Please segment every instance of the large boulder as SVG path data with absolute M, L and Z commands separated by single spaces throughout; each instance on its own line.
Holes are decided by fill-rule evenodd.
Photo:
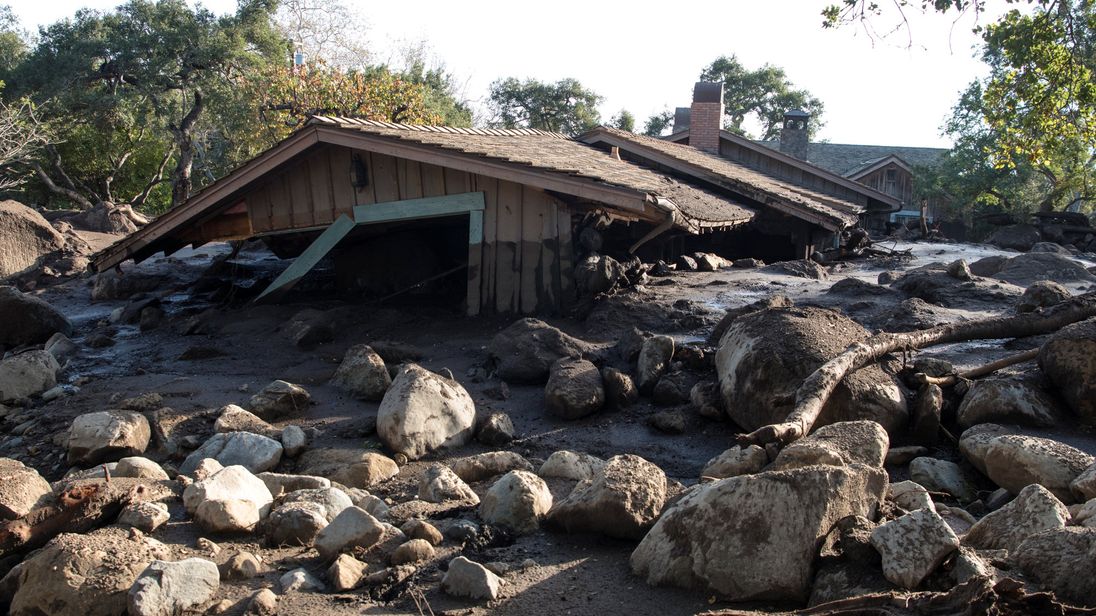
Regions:
M 1027 287 L 1039 281 L 1046 280 L 1057 282 L 1096 282 L 1096 276 L 1091 273 L 1080 263 L 1068 257 L 1052 253 L 1036 253 L 1032 252 L 1014 257 L 1005 262 L 999 271 L 991 275 L 993 278 L 1023 287 Z
M 976 523 L 963 538 L 963 543 L 978 549 L 1002 549 L 1013 551 L 1027 538 L 1037 533 L 1047 530 L 1064 528 L 1071 517 L 1065 505 L 1044 487 L 1034 484 L 1024 488 L 1016 498 L 1001 508 L 988 514 Z
M 1096 579 L 1090 574 L 1096 567 L 1096 528 L 1068 527 L 1042 532 L 1031 536 L 1019 545 L 1012 558 L 1024 575 L 1052 591 L 1059 597 L 1068 601 L 1096 607 Z
M 952 553 L 960 547 L 960 541 L 948 524 L 933 509 L 922 508 L 880 525 L 871 533 L 871 542 L 881 555 L 884 576 L 891 582 L 903 588 L 914 589 Z
M 892 284 L 892 288 L 901 291 L 911 298 L 918 298 L 934 305 L 952 308 L 983 309 L 995 309 L 1002 305 L 1012 305 L 1024 292 L 1023 287 L 991 279 L 980 278 L 962 279 L 950 275 L 943 264 L 931 264 L 908 272 Z
M 139 575 L 127 594 L 129 616 L 176 616 L 199 608 L 212 599 L 220 584 L 220 577 L 217 565 L 211 561 L 200 558 L 190 558 L 179 561 L 153 561 Z
M 479 507 L 480 517 L 487 523 L 501 526 L 519 534 L 527 534 L 537 531 L 541 520 L 552 506 L 553 499 L 546 483 L 536 475 L 527 471 L 515 470 L 507 473 L 494 483 L 484 496 Z
M 477 482 L 515 470 L 532 471 L 532 465 L 520 454 L 510 451 L 497 451 L 483 453 L 454 460 L 451 464 L 451 468 L 464 482 Z
M 662 335 L 649 337 L 643 341 L 637 361 L 637 373 L 636 383 L 640 392 L 646 395 L 650 395 L 663 375 L 668 370 L 675 351 L 675 345 L 673 337 Z
M 428 468 L 421 477 L 418 492 L 418 497 L 425 501 L 433 503 L 441 503 L 451 500 L 468 500 L 474 505 L 479 504 L 480 500 L 477 494 L 455 473 L 448 467 L 438 464 Z
M 281 380 L 275 380 L 266 386 L 252 397 L 249 402 L 250 410 L 256 415 L 266 420 L 276 419 L 293 415 L 298 416 L 308 407 L 310 400 L 310 394 L 303 388 L 298 385 Z
M 388 457 L 373 451 L 364 451 L 357 449 L 314 449 L 306 452 L 299 458 L 298 469 L 304 474 L 328 478 L 345 486 L 355 488 L 369 488 L 398 474 L 399 468 L 395 461 Z
M 923 486 L 930 491 L 949 494 L 961 502 L 966 503 L 973 501 L 977 496 L 977 489 L 972 479 L 958 464 L 945 460 L 922 456 L 914 459 L 910 462 L 909 469 L 911 480 Z
M 694 487 L 664 512 L 630 557 L 631 570 L 651 584 L 710 590 L 735 601 L 759 600 L 804 601 L 809 597 L 816 556 L 824 537 L 838 520 L 852 515 L 873 519 L 887 489 L 886 471 L 862 465 L 840 466 L 816 466 L 733 477 Z
M 1028 224 L 1013 224 L 998 228 L 987 238 L 985 242 L 1004 248 L 1008 248 L 1020 251 L 1030 250 L 1034 244 L 1043 240 L 1037 228 Z
M 756 445 L 750 445 L 745 448 L 736 445 L 708 461 L 701 473 L 701 477 L 707 477 L 717 479 L 759 473 L 768 463 L 768 458 L 764 449 Z
M 716 367 L 725 408 L 733 421 L 746 430 L 753 430 L 762 426 L 783 421 L 793 407 L 796 389 L 810 373 L 845 349 L 850 343 L 867 338 L 869 334 L 864 328 L 838 312 L 826 309 L 793 307 L 762 310 L 737 318 L 724 334 L 716 356 Z M 829 399 L 815 425 L 820 426 L 840 421 L 869 420 L 876 421 L 892 434 L 905 429 L 908 421 L 908 411 L 903 393 L 894 377 L 874 365 L 857 371 L 843 379 Z
M 818 464 L 844 465 L 854 463 L 882 468 L 889 448 L 889 437 L 881 425 L 873 421 L 853 421 L 833 423 L 819 428 L 806 437 L 797 441 L 780 451 L 773 463 L 771 470 L 781 470 Z
M 1072 294 L 1067 288 L 1056 282 L 1045 280 L 1039 280 L 1029 286 L 1024 292 L 1017 304 L 1017 311 L 1023 313 L 1033 312 L 1040 309 L 1056 305 L 1070 298 Z
M 263 436 L 246 432 L 227 432 L 215 434 L 185 459 L 179 470 L 184 474 L 192 474 L 202 460 L 209 458 L 217 460 L 224 466 L 240 465 L 246 468 L 254 474 L 270 470 L 277 466 L 282 457 L 283 447 L 279 441 Z
M 234 532 L 250 530 L 270 513 L 273 497 L 265 483 L 242 466 L 228 466 L 186 487 L 183 493 L 184 506 L 204 528 L 214 532 Z
M 466 443 L 473 437 L 475 421 L 475 405 L 468 393 L 459 383 L 429 371 L 415 364 L 404 364 L 381 402 L 377 418 L 377 433 L 383 443 L 393 452 L 401 453 L 411 459 L 416 459 L 436 449 L 456 447 Z
M 442 580 L 442 587 L 446 593 L 454 596 L 470 598 L 476 600 L 492 600 L 497 598 L 502 582 L 499 577 L 482 565 L 469 560 L 463 556 L 459 556 L 450 561 L 448 568 Z
M 314 545 L 322 560 L 328 561 L 332 560 L 343 550 L 358 548 L 367 549 L 378 543 L 385 534 L 385 526 L 366 511 L 356 506 L 345 508 L 315 537 Z
M 1006 435 L 995 438 L 988 444 L 984 461 L 988 477 L 996 484 L 1014 494 L 1019 494 L 1022 489 L 1031 484 L 1041 484 L 1064 503 L 1070 504 L 1075 501 L 1069 485 L 1084 471 L 1096 461 L 1094 457 L 1075 448 L 1055 440 L 1025 435 Z
M 36 507 L 44 504 L 44 500 L 51 495 L 52 489 L 49 482 L 42 478 L 34 468 L 28 467 L 21 462 L 7 458 L 0 458 L 0 520 L 13 520 L 24 516 Z
M 0 286 L 0 346 L 13 347 L 28 344 L 37 344 L 46 342 L 53 334 L 58 333 L 71 336 L 73 331 L 71 323 L 61 312 L 46 302 L 34 296 L 25 294 L 10 286 Z
M 596 412 L 604 406 L 606 399 L 605 390 L 600 372 L 594 364 L 584 359 L 563 358 L 552 364 L 548 382 L 545 387 L 545 407 L 550 414 L 563 419 L 577 419 Z
M 133 411 L 109 410 L 81 415 L 75 418 L 70 429 L 67 444 L 69 463 L 89 466 L 143 453 L 148 446 L 151 435 L 150 425 L 144 415 Z
M 169 551 L 163 544 L 149 537 L 131 538 L 129 528 L 108 527 L 85 534 L 66 533 L 59 535 L 12 571 L 15 590 L 8 613 L 15 616 L 116 616 L 127 612 L 127 593 L 140 573 L 155 559 L 167 557 Z
M 1038 358 L 1039 367 L 1055 385 L 1061 396 L 1075 413 L 1091 424 L 1096 422 L 1096 317 L 1082 322 L 1072 324 L 1063 328 L 1053 335 L 1041 348 Z
M 979 424 L 967 429 L 961 434 L 959 442 L 959 449 L 964 458 L 982 474 L 986 476 L 987 472 L 985 458 L 989 445 L 995 438 L 1008 434 L 1013 434 L 1015 430 L 1004 425 L 986 423 L 988 424 Z
M 1061 413 L 1058 409 L 1058 404 L 1031 379 L 1000 377 L 992 377 L 974 381 L 957 410 L 958 423 L 965 429 L 978 424 L 999 422 L 1024 424 L 1038 427 L 1049 427 L 1055 425 Z
M 40 394 L 54 387 L 58 383 L 56 378 L 60 367 L 54 356 L 46 350 L 31 350 L 0 361 L 0 402 L 14 401 Z
M 391 384 L 391 378 L 384 361 L 369 345 L 361 344 L 350 348 L 346 353 L 342 362 L 332 378 L 331 383 L 361 399 L 371 401 L 380 401 Z
M 544 383 L 548 378 L 550 369 L 553 363 L 564 357 L 581 357 L 592 351 L 592 345 L 569 335 L 537 319 L 523 317 L 495 335 L 488 347 L 489 354 L 496 362 L 498 376 L 507 382 L 537 384 Z
M 219 433 L 232 432 L 248 432 L 273 438 L 280 435 L 281 431 L 253 413 L 233 404 L 229 404 L 220 408 L 218 418 L 214 424 L 214 431 Z
M 565 499 L 558 502 L 548 513 L 548 522 L 569 532 L 592 532 L 625 539 L 639 539 L 660 514 L 666 501 L 667 485 L 665 473 L 656 465 L 638 456 L 624 453 L 609 459 L 593 478 L 580 482 Z
M 330 523 L 327 515 L 327 511 L 323 505 L 309 501 L 295 501 L 282 504 L 274 508 L 263 523 L 264 533 L 269 544 L 275 546 L 311 546 L 317 535 Z
M 65 243 L 64 237 L 54 229 L 40 213 L 16 201 L 6 200 L 0 202 L 0 280 L 30 272 L 39 266 L 47 255 L 64 247 Z
M 605 467 L 605 461 L 592 455 L 565 450 L 561 450 L 552 453 L 539 468 L 538 473 L 541 477 L 569 479 L 575 481 L 580 481 L 594 478 Z

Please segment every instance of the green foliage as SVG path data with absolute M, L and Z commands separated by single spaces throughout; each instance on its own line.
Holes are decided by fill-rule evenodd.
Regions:
M 527 127 L 558 132 L 570 135 L 576 135 L 599 124 L 600 116 L 596 108 L 603 98 L 594 92 L 585 88 L 576 80 L 568 78 L 554 83 L 545 83 L 533 79 L 519 80 L 513 77 L 493 82 L 490 87 L 489 106 L 494 115 L 493 126 L 505 128 Z
M 26 35 L 20 28 L 19 22 L 8 5 L 0 5 L 0 82 L 9 77 L 10 73 L 19 63 L 26 52 Z
M 762 132 L 758 137 L 764 140 L 778 138 L 785 111 L 800 109 L 810 114 L 809 134 L 812 138 L 823 124 L 820 119 L 824 108 L 823 103 L 805 90 L 796 88 L 781 68 L 766 64 L 756 70 L 748 70 L 735 56 L 720 56 L 700 73 L 701 81 L 724 82 L 725 130 L 746 135 L 743 125 L 747 118 L 754 117 L 762 124 Z
M 635 132 L 635 116 L 630 112 L 625 109 L 621 109 L 620 112 L 612 117 L 609 122 L 609 126 L 618 129 L 629 132 Z
M 472 127 L 472 111 L 468 104 L 459 97 L 455 78 L 442 63 L 432 63 L 427 60 L 425 45 L 419 45 L 406 51 L 402 70 L 396 71 L 400 79 L 422 87 L 422 96 L 426 114 L 436 118 L 441 125 L 460 127 Z
M 675 112 L 667 109 L 659 113 L 650 116 L 644 125 L 643 134 L 654 137 L 660 137 L 670 129 L 671 130 Z

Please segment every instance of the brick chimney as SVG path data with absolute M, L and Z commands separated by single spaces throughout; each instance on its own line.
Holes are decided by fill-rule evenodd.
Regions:
M 794 109 L 785 112 L 783 125 L 780 134 L 780 141 L 779 148 L 781 152 L 802 160 L 807 160 L 808 140 L 808 126 L 810 115 L 802 110 Z
M 724 108 L 723 99 L 723 82 L 698 82 L 695 84 L 690 116 L 689 141 L 690 145 L 704 151 L 718 154 L 721 128 Z

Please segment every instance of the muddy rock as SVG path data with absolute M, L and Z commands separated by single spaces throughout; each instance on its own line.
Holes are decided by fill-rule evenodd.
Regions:
M 443 540 L 443 536 L 437 528 L 428 522 L 421 520 L 410 520 L 401 526 L 401 529 L 408 538 L 415 539 L 421 539 L 427 541 L 430 545 L 435 546 L 440 545 Z
M 999 424 L 986 424 L 976 425 L 964 431 L 961 435 L 959 445 L 960 451 L 964 458 L 982 474 L 987 475 L 985 459 L 989 444 L 995 437 L 1015 433 L 1014 429 Z
M 531 472 L 516 470 L 508 473 L 495 482 L 483 497 L 479 507 L 479 515 L 486 523 L 501 526 L 519 534 L 530 534 L 538 529 L 541 521 L 552 506 L 552 495 L 544 481 Z
M 690 393 L 696 379 L 684 370 L 674 370 L 663 375 L 658 380 L 651 393 L 652 399 L 656 404 L 664 406 L 675 406 L 690 402 Z
M 294 458 L 301 454 L 306 448 L 308 444 L 308 436 L 302 428 L 296 425 L 288 425 L 281 431 L 280 438 L 284 453 L 287 457 Z
M 844 465 L 854 463 L 882 468 L 889 446 L 889 438 L 886 431 L 877 422 L 871 421 L 837 422 L 821 427 L 806 437 L 797 441 L 780 451 L 773 463 L 772 470 L 783 470 L 818 464 Z
M 911 461 L 909 466 L 910 478 L 930 491 L 949 494 L 961 502 L 968 503 L 974 500 L 977 496 L 977 490 L 973 481 L 963 470 L 960 466 L 952 462 L 929 457 L 919 457 Z
M 54 229 L 40 213 L 17 201 L 5 200 L 0 202 L 0 280 L 30 272 L 39 267 L 49 254 L 62 249 L 65 245 L 64 237 Z
M 442 580 L 442 587 L 446 593 L 459 597 L 465 597 L 477 600 L 493 600 L 497 598 L 502 582 L 500 578 L 478 563 L 469 560 L 463 556 L 458 556 L 449 562 L 449 566 Z
M 84 414 L 75 418 L 69 432 L 67 444 L 69 463 L 89 466 L 143 453 L 147 448 L 151 435 L 149 423 L 142 414 L 130 411 L 111 410 Z
M 205 479 L 194 482 L 184 489 L 183 502 L 186 510 L 208 529 L 217 532 L 229 532 L 235 530 L 249 530 L 269 513 L 273 498 L 265 484 L 242 466 L 230 466 L 216 472 Z
M 950 276 L 943 267 L 939 269 L 931 267 L 909 271 L 892 284 L 892 288 L 901 291 L 911 298 L 918 298 L 934 305 L 951 308 L 975 307 L 986 308 L 996 308 L 1003 304 L 1008 305 L 1014 304 L 1024 291 L 1022 287 L 991 279 L 975 278 L 968 280 L 963 280 Z
M 73 332 L 72 325 L 61 312 L 46 302 L 34 296 L 25 294 L 11 286 L 0 286 L 0 346 L 16 347 L 21 345 L 44 343 L 57 332 L 69 337 Z
M 491 414 L 481 422 L 477 429 L 476 440 L 482 444 L 489 446 L 502 446 L 514 439 L 515 431 L 512 420 L 508 414 L 501 412 L 497 412 Z
M 687 424 L 687 418 L 685 412 L 679 409 L 667 410 L 657 412 L 647 418 L 647 424 L 659 431 L 668 434 L 681 434 L 685 432 Z
M 611 292 L 625 280 L 625 268 L 612 257 L 594 254 L 587 257 L 576 266 L 574 274 L 576 286 L 581 297 L 592 297 L 604 293 Z
M 1022 435 L 1006 435 L 998 437 L 989 442 L 984 460 L 988 477 L 998 485 L 1017 495 L 1029 484 L 1039 484 L 1046 488 L 1064 503 L 1070 504 L 1075 501 L 1069 485 L 1085 470 L 1095 462 L 1096 458 L 1066 444 L 1046 438 Z
M 455 460 L 450 465 L 453 470 L 463 481 L 472 483 L 480 481 L 515 470 L 532 471 L 533 467 L 526 459 L 516 452 L 506 451 L 496 451 L 466 457 Z
M 43 350 L 31 350 L 0 361 L 0 402 L 16 401 L 40 394 L 56 386 L 57 382 L 56 377 L 61 368 L 53 355 Z
M 592 350 L 592 345 L 569 335 L 539 320 L 531 318 L 525 318 L 517 321 L 497 334 L 488 346 L 489 355 L 496 361 L 498 376 L 508 382 L 518 383 L 539 384 L 547 381 L 552 364 L 564 357 L 581 358 Z
M 1064 528 L 1071 517 L 1066 506 L 1044 487 L 1034 484 L 1024 488 L 1015 499 L 1000 509 L 990 513 L 977 522 L 963 538 L 963 543 L 972 547 L 982 549 L 1005 549 L 1013 552 L 1026 538 L 1043 531 Z
M 219 433 L 236 432 L 248 432 L 265 436 L 272 437 L 279 433 L 279 430 L 256 415 L 234 404 L 230 404 L 221 408 L 218 412 L 219 416 L 214 425 L 214 430 Z
M 200 607 L 212 599 L 220 585 L 219 572 L 216 563 L 200 558 L 189 558 L 181 561 L 154 561 L 139 575 L 127 594 L 128 614 L 132 616 L 174 616 Z
M 284 495 L 280 500 L 280 504 L 301 503 L 311 503 L 320 506 L 323 514 L 328 522 L 332 521 L 335 517 L 345 509 L 354 505 L 350 496 L 342 490 L 332 487 L 296 490 Z
M 750 445 L 744 449 L 739 446 L 732 447 L 708 461 L 701 473 L 702 477 L 720 479 L 758 473 L 768 464 L 768 458 L 764 449 L 756 445 Z
M 291 593 L 300 592 L 322 591 L 326 588 L 322 581 L 321 581 L 303 568 L 297 568 L 286 573 L 279 578 L 279 587 L 283 595 Z
M 255 473 L 267 471 L 276 467 L 282 457 L 283 447 L 279 441 L 263 436 L 246 432 L 228 432 L 215 434 L 186 458 L 180 468 L 180 473 L 190 475 L 201 461 L 208 458 L 215 459 L 224 466 L 240 465 Z
M 367 564 L 360 561 L 349 554 L 340 554 L 327 570 L 327 579 L 334 589 L 339 592 L 343 592 L 351 590 L 359 585 L 367 570 Z
M 420 479 L 418 494 L 419 498 L 428 502 L 441 503 L 452 500 L 464 500 L 469 501 L 474 505 L 479 504 L 480 500 L 476 493 L 447 466 L 436 464 L 427 469 Z
M 564 419 L 576 419 L 598 412 L 605 405 L 606 395 L 601 375 L 594 363 L 581 359 L 562 358 L 552 365 L 549 378 L 545 388 L 545 407 L 551 415 Z
M 871 534 L 877 525 L 863 517 L 851 516 L 838 521 L 824 539 L 817 563 L 817 570 L 812 587 L 808 606 L 812 607 L 832 601 L 854 597 L 860 595 L 894 590 L 893 585 L 882 576 L 881 556 L 871 544 Z
M 416 459 L 434 450 L 460 446 L 472 439 L 475 422 L 475 405 L 468 393 L 458 382 L 442 377 L 415 364 L 405 364 L 380 403 L 377 419 L 377 433 L 381 440 L 391 451 L 404 454 L 410 459 Z
M 391 564 L 396 565 L 411 564 L 432 559 L 435 555 L 435 551 L 432 545 L 428 541 L 421 539 L 412 539 L 400 545 L 392 554 L 390 558 Z
M 843 467 L 818 466 L 735 477 L 696 486 L 665 511 L 629 558 L 632 571 L 650 584 L 710 590 L 735 601 L 772 599 L 805 602 L 810 594 L 815 559 L 824 537 L 837 521 L 851 515 L 873 518 L 888 486 L 886 471 L 859 465 Z
M 933 510 L 922 508 L 879 526 L 871 533 L 871 543 L 881 554 L 884 577 L 901 588 L 914 589 L 960 546 L 959 539 L 943 519 Z
M 936 511 L 936 508 L 926 488 L 916 482 L 907 480 L 888 485 L 887 499 L 908 512 L 924 508 Z
M 542 477 L 568 479 L 578 481 L 592 479 L 604 469 L 605 461 L 591 455 L 565 450 L 560 450 L 552 453 L 541 466 L 537 473 Z
M 734 321 L 743 316 L 762 310 L 774 308 L 789 308 L 795 304 L 785 294 L 775 294 L 743 307 L 728 310 L 713 329 L 708 339 L 709 344 L 718 347 L 723 336 L 726 331 Z
M 138 502 L 126 506 L 119 515 L 116 523 L 133 527 L 146 533 L 151 533 L 169 521 L 170 515 L 167 504 L 160 502 Z
M 360 399 L 371 401 L 380 401 L 391 384 L 391 378 L 384 361 L 370 346 L 362 344 L 350 348 L 346 353 L 341 364 L 334 374 L 331 383 Z
M 773 264 L 766 269 L 776 273 L 817 280 L 825 280 L 829 277 L 826 268 L 813 261 L 807 260 L 794 260 L 792 261 L 784 261 Z
M 268 588 L 264 588 L 255 592 L 247 601 L 245 613 L 248 616 L 274 616 L 278 608 L 278 597 L 273 591 Z
M 600 370 L 606 396 L 607 405 L 611 408 L 618 409 L 627 408 L 638 400 L 639 394 L 634 382 L 630 375 L 615 368 L 606 366 Z
M 304 349 L 311 349 L 321 344 L 334 341 L 335 331 L 330 315 L 316 309 L 304 309 L 290 317 L 289 321 L 280 328 L 281 333 L 294 343 L 298 347 Z
M 1046 280 L 1039 280 L 1030 285 L 1025 291 L 1017 303 L 1017 310 L 1022 313 L 1033 312 L 1040 309 L 1056 305 L 1072 297 L 1071 292 L 1059 283 Z
M 252 413 L 266 420 L 276 419 L 289 416 L 298 416 L 308 407 L 310 400 L 310 395 L 305 389 L 297 385 L 280 380 L 275 380 L 250 399 L 249 405 Z
M 1085 421 L 1091 423 L 1096 422 L 1096 362 L 1091 358 L 1096 357 L 1096 317 L 1064 327 L 1052 336 L 1043 346 L 1038 357 L 1038 365 L 1058 389 L 1059 393 L 1073 411 Z
M 979 424 L 1005 422 L 1041 427 L 1049 427 L 1056 424 L 1061 413 L 1057 408 L 1057 403 L 1031 379 L 1003 377 L 991 377 L 973 382 L 957 411 L 958 422 L 964 429 Z
M 159 464 L 147 458 L 134 456 L 119 459 L 113 475 L 119 477 L 123 477 L 142 478 L 166 481 L 170 479 L 169 475 L 163 469 Z
M 959 259 L 948 264 L 946 268 L 946 271 L 948 275 L 959 280 L 971 280 L 974 276 L 968 263 L 963 259 Z
M 1096 282 L 1096 276 L 1087 271 L 1080 263 L 1068 257 L 1051 253 L 1027 253 L 1009 259 L 992 277 L 1012 284 L 1026 287 L 1039 281 L 1048 280 L 1056 282 Z
M 0 458 L 0 519 L 7 520 L 13 520 L 24 516 L 36 507 L 46 504 L 45 500 L 51 495 L 52 489 L 48 481 L 41 477 L 35 469 L 26 466 L 21 462 L 7 458 Z
M 1000 227 L 996 230 L 986 239 L 986 243 L 992 244 L 1002 248 L 1008 248 L 1020 251 L 1027 251 L 1036 243 L 1043 240 L 1037 228 L 1028 224 L 1015 224 Z
M 1070 485 L 1071 490 L 1079 503 L 1083 503 L 1096 498 L 1096 464 L 1090 466 L 1077 477 Z
M 891 315 L 881 328 L 886 332 L 908 332 L 933 327 L 948 322 L 948 318 L 943 314 L 945 310 L 918 298 L 914 297 L 904 300 L 893 310 Z
M 852 342 L 868 338 L 868 331 L 838 312 L 819 308 L 780 308 L 760 311 L 736 319 L 726 332 L 716 356 L 716 367 L 725 408 L 733 421 L 746 430 L 754 430 L 764 425 L 783 421 L 794 406 L 795 392 L 803 380 L 818 367 L 842 351 Z M 815 425 L 820 426 L 840 421 L 865 420 L 876 421 L 892 434 L 905 429 L 909 419 L 905 399 L 896 380 L 876 365 L 855 372 L 843 380 L 828 401 Z
M 327 515 L 327 510 L 323 505 L 308 501 L 287 502 L 274 508 L 263 523 L 263 527 L 268 543 L 273 546 L 311 546 L 316 537 L 329 523 Z
M 302 454 L 298 462 L 298 467 L 303 474 L 325 477 L 346 486 L 356 488 L 368 488 L 384 481 L 398 474 L 400 468 L 391 458 L 375 452 L 356 449 L 313 449 Z
M 57 359 L 59 364 L 64 365 L 66 361 L 75 356 L 79 351 L 79 347 L 67 336 L 59 332 L 51 336 L 45 343 L 43 348 Z
M 726 415 L 723 409 L 723 404 L 717 381 L 705 380 L 695 384 L 690 391 L 690 402 L 700 415 L 708 419 L 717 421 L 725 419 Z
M 381 540 L 385 531 L 383 524 L 363 509 L 356 507 L 350 507 L 345 509 L 315 537 L 314 545 L 322 560 L 328 561 L 333 559 L 344 550 L 356 548 L 368 549 Z
M 627 454 L 611 457 L 593 478 L 579 482 L 567 497 L 557 503 L 548 513 L 548 522 L 571 533 L 593 532 L 624 539 L 636 539 L 642 536 L 658 517 L 665 503 L 667 488 L 665 473 L 656 465 L 638 456 Z
M 283 494 L 291 493 L 300 490 L 331 488 L 331 482 L 328 478 L 308 475 L 298 475 L 264 472 L 256 476 L 265 483 L 272 496 L 276 498 Z
M 1012 558 L 1025 575 L 1063 599 L 1089 606 L 1096 606 L 1096 585 L 1092 576 L 1080 572 L 1092 572 L 1096 566 L 1096 528 L 1068 527 L 1035 534 L 1020 544 Z
M 165 557 L 168 552 L 166 546 L 149 537 L 130 538 L 128 528 L 108 527 L 85 534 L 63 533 L 21 564 L 12 574 L 17 576 L 14 581 L 16 588 L 9 610 L 11 616 L 115 616 L 126 613 L 128 591 L 139 574 L 155 559 Z
M 265 572 L 266 569 L 259 558 L 250 552 L 240 550 L 233 553 L 219 568 L 222 579 L 238 581 L 251 579 Z
M 674 339 L 668 336 L 653 336 L 644 340 L 639 355 L 637 365 L 637 376 L 636 381 L 639 391 L 645 395 L 650 395 L 661 377 L 669 368 L 674 352 Z
M 164 286 L 167 280 L 159 276 L 133 272 L 120 274 L 115 268 L 95 275 L 91 295 L 92 301 L 116 300 L 127 299 L 135 295 L 154 291 Z

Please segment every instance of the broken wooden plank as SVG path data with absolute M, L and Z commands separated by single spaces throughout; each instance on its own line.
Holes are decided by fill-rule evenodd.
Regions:
M 293 263 L 260 294 L 254 301 L 258 303 L 275 294 L 279 295 L 289 290 L 329 252 L 341 240 L 356 226 L 354 221 L 349 216 L 343 215 L 337 219 L 303 252 L 295 259 Z

